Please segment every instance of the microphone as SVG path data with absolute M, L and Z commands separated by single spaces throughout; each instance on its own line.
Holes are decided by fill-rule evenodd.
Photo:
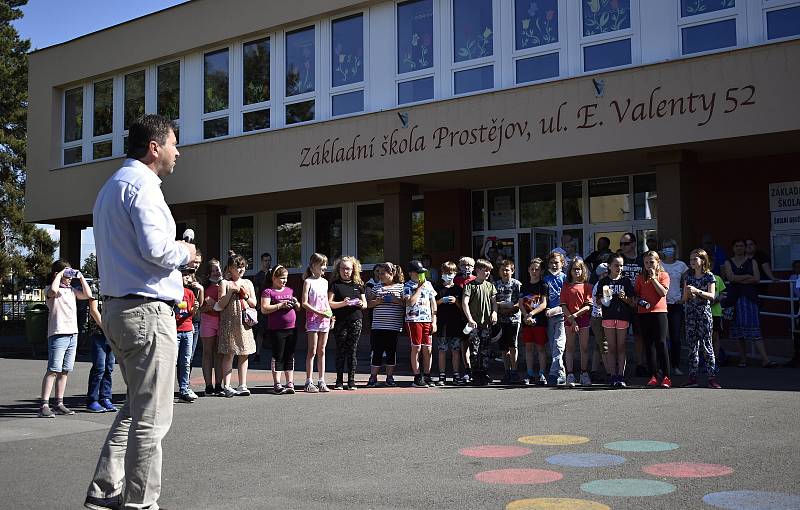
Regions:
M 182 233 L 182 238 L 185 242 L 193 244 L 194 242 L 195 234 L 193 229 L 189 228 L 188 228 Z

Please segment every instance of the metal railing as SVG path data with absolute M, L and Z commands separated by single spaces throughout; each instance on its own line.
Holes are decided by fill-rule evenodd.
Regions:
M 787 296 L 774 295 L 770 294 L 759 294 L 759 300 L 789 303 L 789 313 L 785 313 L 765 311 L 760 311 L 760 315 L 788 319 L 790 324 L 789 325 L 790 338 L 794 338 L 795 334 L 798 330 L 798 320 L 800 317 L 800 299 L 799 292 L 795 291 L 796 280 L 779 279 L 781 280 L 762 280 L 760 284 L 788 284 L 788 292 Z

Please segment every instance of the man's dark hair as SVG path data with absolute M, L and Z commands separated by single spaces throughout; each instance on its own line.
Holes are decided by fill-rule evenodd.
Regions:
M 150 141 L 154 141 L 161 145 L 165 144 L 170 130 L 175 132 L 177 128 L 174 122 L 166 117 L 153 114 L 147 114 L 137 119 L 129 128 L 127 158 L 140 159 L 144 157 L 147 153 Z
M 630 232 L 626 232 L 622 237 L 627 236 L 629 236 L 631 241 L 635 243 L 636 243 L 637 239 L 636 235 L 634 233 Z
M 268 257 L 272 258 L 270 253 L 269 252 L 265 252 L 261 254 L 260 258 L 262 259 L 266 257 Z
M 599 246 L 601 242 L 604 242 L 606 244 L 606 248 L 610 247 L 611 242 L 609 238 L 604 236 L 599 238 L 597 243 Z

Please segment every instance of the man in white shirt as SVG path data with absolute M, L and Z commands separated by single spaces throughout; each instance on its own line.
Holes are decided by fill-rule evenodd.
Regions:
M 84 506 L 95 509 L 157 508 L 161 487 L 162 440 L 171 426 L 177 349 L 176 323 L 173 305 L 183 300 L 183 285 L 179 267 L 195 259 L 195 247 L 191 244 L 176 240 L 176 225 L 160 189 L 161 178 L 171 174 L 179 154 L 173 121 L 157 115 L 145 115 L 130 126 L 128 158 L 100 190 L 93 211 L 94 231 L 104 307 L 104 328 L 127 384 L 127 400 L 117 416 L 105 441 Z

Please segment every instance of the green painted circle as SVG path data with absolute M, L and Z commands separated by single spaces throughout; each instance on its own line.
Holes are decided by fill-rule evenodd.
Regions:
M 644 497 L 664 495 L 672 492 L 677 489 L 674 485 L 664 482 L 654 480 L 638 479 L 612 479 L 608 480 L 598 480 L 581 484 L 581 490 L 595 495 L 625 497 Z
M 617 451 L 634 452 L 656 452 L 674 450 L 679 448 L 678 444 L 668 442 L 644 440 L 634 440 L 630 441 L 618 441 L 604 444 L 604 448 Z

